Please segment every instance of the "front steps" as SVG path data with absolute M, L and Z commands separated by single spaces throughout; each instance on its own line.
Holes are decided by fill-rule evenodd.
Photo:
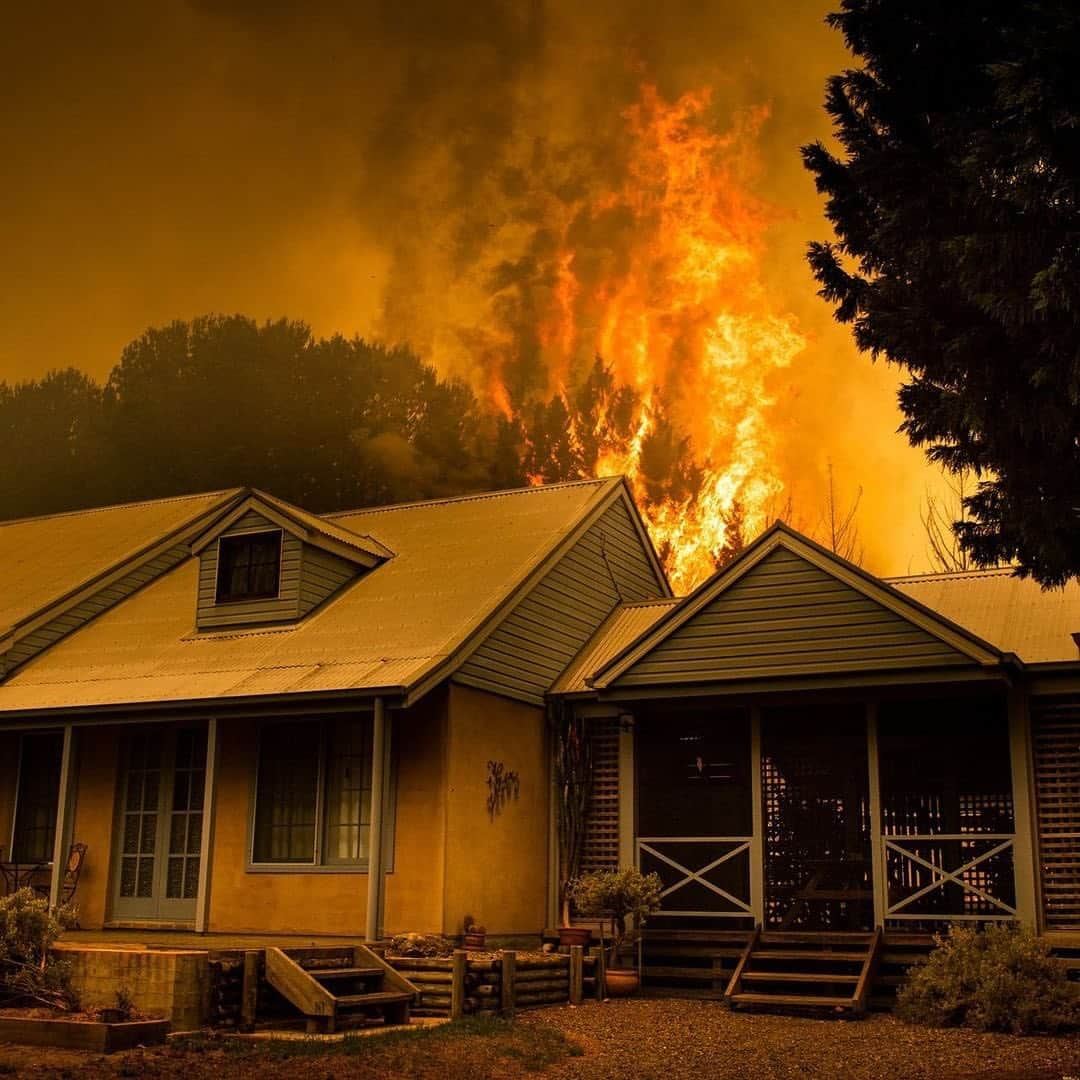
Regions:
M 298 948 L 268 948 L 265 953 L 265 974 L 267 982 L 305 1017 L 308 1032 L 330 1033 L 346 1026 L 356 1027 L 370 1024 L 405 1025 L 409 1023 L 410 1009 L 418 994 L 416 987 L 364 945 Z
M 723 997 L 730 1007 L 757 1006 L 842 1013 L 858 1017 L 866 1013 L 882 950 L 882 933 L 880 929 L 871 934 L 847 933 L 754 932 L 733 972 Z

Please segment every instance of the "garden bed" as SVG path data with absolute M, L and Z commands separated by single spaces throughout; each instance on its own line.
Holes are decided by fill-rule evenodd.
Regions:
M 458 950 L 451 957 L 419 957 L 386 955 L 386 961 L 419 988 L 421 999 L 411 1012 L 418 1016 L 445 1016 L 456 1018 L 481 1013 L 510 1015 L 518 1009 L 581 1001 L 586 992 L 596 992 L 595 959 L 584 957 L 579 947 L 571 955 L 530 951 L 479 952 Z
M 106 1053 L 143 1046 L 163 1045 L 169 1029 L 169 1020 L 143 1018 L 111 1022 L 103 1021 L 97 1012 L 69 1013 L 44 1009 L 0 1009 L 0 1043 L 9 1043 L 83 1050 Z

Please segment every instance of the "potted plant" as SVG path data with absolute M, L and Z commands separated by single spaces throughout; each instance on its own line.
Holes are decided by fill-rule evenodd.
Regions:
M 591 747 L 584 719 L 560 701 L 549 706 L 549 720 L 551 728 L 555 762 L 556 803 L 559 849 L 560 885 L 559 893 L 560 909 L 559 941 L 561 946 L 587 945 L 591 936 L 590 927 L 576 927 L 571 924 L 571 885 L 579 872 L 592 775 Z
M 607 969 L 608 993 L 613 997 L 635 992 L 640 984 L 640 973 L 634 968 L 625 969 L 620 966 L 620 950 L 623 945 L 637 940 L 647 916 L 660 908 L 661 880 L 656 872 L 644 875 L 635 867 L 589 872 L 576 879 L 570 889 L 575 906 L 583 915 L 611 917 L 613 922 L 613 938 L 607 950 L 608 965 Z
M 472 915 L 467 914 L 464 919 L 463 947 L 467 950 L 481 951 L 486 948 L 486 927 L 476 923 Z

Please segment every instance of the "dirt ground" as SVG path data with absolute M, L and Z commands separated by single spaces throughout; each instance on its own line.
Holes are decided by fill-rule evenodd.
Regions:
M 522 1024 L 556 1028 L 580 1043 L 585 1055 L 555 1065 L 545 1074 L 565 1080 L 711 1080 L 715 1077 L 784 1080 L 798 1078 L 868 1080 L 975 1080 L 1063 1080 L 1064 1076 L 1080 1078 L 1080 1037 L 1059 1038 L 1006 1036 L 953 1029 L 939 1030 L 908 1026 L 888 1014 L 874 1014 L 863 1020 L 816 1019 L 730 1011 L 719 1002 L 640 997 L 631 1000 L 523 1014 Z
M 1017 1037 L 910 1027 L 885 1014 L 859 1021 L 825 1020 L 730 1012 L 719 1003 L 643 997 L 626 1001 L 544 1009 L 522 1014 L 516 1024 L 489 1023 L 481 1028 L 445 1026 L 417 1038 L 382 1036 L 350 1041 L 366 1045 L 343 1051 L 340 1044 L 292 1046 L 218 1039 L 175 1040 L 166 1048 L 103 1056 L 0 1044 L 0 1076 L 32 1076 L 56 1080 L 126 1077 L 150 1077 L 216 1080 L 227 1077 L 291 1078 L 297 1076 L 493 1080 L 539 1075 L 561 1080 L 708 1080 L 719 1078 L 854 1080 L 1062 1080 L 1080 1076 L 1080 1038 Z

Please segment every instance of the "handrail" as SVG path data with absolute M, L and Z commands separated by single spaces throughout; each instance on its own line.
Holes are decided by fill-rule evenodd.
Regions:
M 659 913 L 689 917 L 726 917 L 743 918 L 754 913 L 749 898 L 745 900 L 714 884 L 703 876 L 717 867 L 751 849 L 753 836 L 690 837 L 678 836 L 660 837 L 637 837 L 636 845 L 638 866 L 640 867 L 642 854 L 647 854 L 665 864 L 683 875 L 681 879 L 663 889 L 660 895 L 662 899 L 693 883 L 699 884 L 733 906 L 736 910 L 722 911 L 703 911 L 667 908 L 661 908 Z M 734 845 L 720 856 L 703 866 L 693 869 L 658 850 L 655 845 L 673 843 L 685 844 L 698 843 L 729 844 Z
M 1017 908 L 1011 905 L 969 881 L 963 879 L 963 875 L 994 856 L 1015 849 L 1016 833 L 965 833 L 961 834 L 928 834 L 883 836 L 884 851 L 893 851 L 910 862 L 928 870 L 935 879 L 894 903 L 887 904 L 885 917 L 891 919 L 974 919 L 982 921 L 1016 918 Z M 988 913 L 929 913 L 921 914 L 903 911 L 911 904 L 950 883 L 957 885 L 966 892 L 1001 910 L 1003 915 Z M 994 845 L 951 871 L 937 865 L 908 848 L 912 844 L 945 843 L 979 840 L 990 842 Z

